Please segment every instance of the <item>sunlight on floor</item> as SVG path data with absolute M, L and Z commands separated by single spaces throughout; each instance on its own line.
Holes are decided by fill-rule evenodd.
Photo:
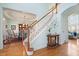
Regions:
M 74 43 L 73 42 L 69 42 L 68 45 L 68 55 L 72 56 L 70 55 L 74 56 L 77 56 L 79 51 L 78 52 L 79 48 L 79 39 L 75 40 L 74 41 L 73 39 Z M 75 43 L 77 44 L 74 44 Z
M 55 48 L 48 48 L 40 49 L 34 52 L 33 56 L 75 56 L 79 55 L 79 39 L 75 40 L 69 40 L 69 42 L 60 46 L 59 46 Z M 27 53 L 25 52 L 21 42 L 15 42 L 17 43 L 12 43 L 6 46 L 4 49 L 0 50 L 0 55 L 3 56 L 27 56 Z

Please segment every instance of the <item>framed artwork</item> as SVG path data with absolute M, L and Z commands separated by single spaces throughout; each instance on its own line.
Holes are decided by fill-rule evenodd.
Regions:
M 16 30 L 16 25 L 11 25 L 11 30 Z

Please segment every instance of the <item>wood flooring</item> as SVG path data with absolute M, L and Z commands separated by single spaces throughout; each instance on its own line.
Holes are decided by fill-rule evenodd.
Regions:
M 79 56 L 79 39 L 76 40 L 72 39 L 74 40 L 69 40 L 68 43 L 66 43 L 60 46 L 53 48 L 46 48 L 40 49 L 36 51 L 35 50 L 33 56 Z M 24 47 L 23 47 L 21 42 L 16 42 L 8 44 L 3 48 L 5 49 L 0 49 L 0 56 L 27 56 L 27 55 L 24 50 Z

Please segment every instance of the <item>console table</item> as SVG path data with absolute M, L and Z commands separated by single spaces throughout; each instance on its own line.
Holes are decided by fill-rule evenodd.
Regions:
M 59 35 L 58 34 L 50 35 L 52 34 L 48 35 L 47 34 L 48 39 L 48 43 L 47 46 L 50 47 L 58 46 L 59 44 Z

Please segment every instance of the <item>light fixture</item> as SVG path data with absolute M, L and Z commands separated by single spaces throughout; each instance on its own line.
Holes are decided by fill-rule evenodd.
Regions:
M 25 25 L 24 23 L 23 26 Z
M 19 27 L 21 27 L 20 25 Z
M 5 21 L 5 18 L 3 18 L 3 21 Z

